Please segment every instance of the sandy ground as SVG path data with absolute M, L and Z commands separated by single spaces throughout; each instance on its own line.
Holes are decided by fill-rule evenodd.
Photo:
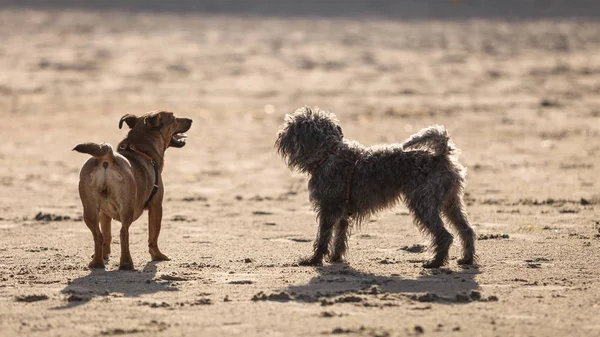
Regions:
M 369 18 L 318 18 L 224 15 L 196 13 L 123 13 L 112 11 L 4 9 L 0 16 L 0 336 L 89 336 L 126 334 L 176 336 L 309 336 L 339 334 L 351 336 L 598 336 L 600 331 L 600 23 L 592 19 L 480 20 L 422 20 L 398 21 Z M 306 103 L 337 112 L 346 136 L 368 145 L 401 141 L 419 129 L 434 123 L 445 124 L 462 152 L 461 161 L 468 167 L 467 210 L 480 238 L 477 243 L 480 260 L 478 268 L 458 268 L 456 246 L 447 269 L 423 270 L 420 264 L 429 256 L 419 248 L 426 243 L 403 206 L 387 211 L 353 233 L 347 263 L 314 268 L 294 266 L 299 257 L 309 254 L 316 231 L 315 218 L 307 199 L 306 177 L 289 171 L 273 151 L 274 136 L 283 116 Z M 148 260 L 146 215 L 131 226 L 131 249 L 137 271 L 118 271 L 119 237 L 113 240 L 113 257 L 105 270 L 87 270 L 93 240 L 83 221 L 77 190 L 78 172 L 86 157 L 70 151 L 75 144 L 88 141 L 117 143 L 126 133 L 116 127 L 121 115 L 165 108 L 195 120 L 185 149 L 169 149 L 163 175 L 166 187 L 161 248 L 173 260 L 156 264 Z

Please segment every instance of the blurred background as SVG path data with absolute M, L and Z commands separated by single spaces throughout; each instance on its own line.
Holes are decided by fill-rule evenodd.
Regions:
M 1 0 L 0 111 L 26 113 L 45 111 L 92 111 L 101 113 L 144 110 L 161 107 L 173 110 L 203 110 L 229 113 L 253 110 L 270 104 L 277 110 L 288 111 L 301 104 L 317 104 L 335 110 L 397 109 L 409 114 L 411 110 L 442 105 L 444 111 L 461 104 L 484 105 L 494 102 L 504 106 L 525 99 L 519 93 L 536 94 L 533 101 L 564 94 L 555 80 L 574 71 L 596 79 L 596 48 L 600 39 L 597 28 L 600 5 L 593 0 L 410 0 L 396 1 L 336 0 L 278 1 L 256 0 L 152 1 Z
M 513 197 L 596 194 L 598 182 L 594 170 L 600 148 L 598 144 L 600 107 L 600 2 L 591 0 L 413 0 L 393 1 L 339 0 L 273 1 L 261 0 L 148 1 L 0 0 L 0 131 L 5 138 L 0 144 L 3 184 L 33 198 L 36 193 L 49 197 L 64 193 L 77 205 L 75 187 L 82 156 L 68 151 L 78 143 L 88 141 L 117 143 L 126 133 L 116 127 L 121 115 L 159 109 L 170 110 L 195 120 L 186 149 L 169 151 L 176 163 L 165 172 L 186 182 L 181 188 L 201 193 L 221 195 L 245 189 L 270 188 L 277 190 L 289 174 L 272 150 L 276 130 L 285 115 L 304 105 L 317 105 L 338 114 L 347 137 L 368 144 L 399 142 L 428 124 L 445 124 L 463 152 L 461 159 L 469 168 L 470 187 L 483 195 L 519 192 Z M 7 203 L 19 204 L 21 199 L 6 198 Z M 47 190 L 48 185 L 68 188 Z

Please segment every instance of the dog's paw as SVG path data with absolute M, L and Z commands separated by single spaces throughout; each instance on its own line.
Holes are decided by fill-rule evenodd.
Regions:
M 348 263 L 344 258 L 340 257 L 331 257 L 328 261 L 328 262 L 338 264 L 346 264 Z
M 473 265 L 474 263 L 474 258 L 472 257 L 464 257 L 462 258 L 457 260 L 457 264 L 462 265 Z
M 103 261 L 101 262 L 93 260 L 93 261 L 88 264 L 88 268 L 93 269 L 104 269 L 105 267 L 105 265 Z
M 429 261 L 428 261 L 423 264 L 423 268 L 431 269 L 434 268 L 439 268 L 443 266 L 444 265 L 444 261 L 434 259 Z
M 297 263 L 301 266 L 322 266 L 322 258 L 320 259 L 313 257 L 309 258 L 306 258 L 302 259 Z
M 134 268 L 133 264 L 128 262 L 121 262 L 119 266 L 119 270 L 133 270 Z
M 161 253 L 157 253 L 157 254 L 152 255 L 152 260 L 155 261 L 170 261 L 170 258 L 165 255 Z

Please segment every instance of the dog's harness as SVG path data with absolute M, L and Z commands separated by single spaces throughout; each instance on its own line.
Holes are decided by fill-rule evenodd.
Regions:
M 144 205 L 144 208 L 148 208 L 147 207 L 149 203 L 157 192 L 158 191 L 159 173 L 158 166 L 156 163 L 150 156 L 143 152 L 137 149 L 133 144 L 129 144 L 128 146 L 121 146 L 120 149 L 125 150 L 125 149 L 129 149 L 145 158 L 150 161 L 150 163 L 152 166 L 154 170 L 155 176 L 155 181 L 153 187 L 153 188 L 148 199 Z
M 352 213 L 350 205 L 350 201 L 351 185 L 354 174 L 355 173 L 358 162 L 362 159 L 362 154 L 355 162 L 349 175 L 346 184 L 346 196 L 345 201 L 347 208 L 347 214 L 351 217 Z
M 362 154 L 355 162 L 346 181 L 346 191 L 345 202 L 347 209 L 347 215 L 351 216 L 352 214 L 350 205 L 351 185 L 354 174 L 356 170 L 356 166 L 362 157 Z M 319 162 L 316 167 L 318 167 L 324 163 L 330 156 L 336 154 L 336 148 L 332 146 Z

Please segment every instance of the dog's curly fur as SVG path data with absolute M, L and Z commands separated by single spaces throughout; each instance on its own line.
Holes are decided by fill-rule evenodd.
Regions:
M 433 126 L 422 130 L 402 144 L 382 145 L 367 147 L 344 138 L 342 130 L 335 115 L 318 108 L 302 107 L 291 115 L 286 115 L 284 123 L 278 133 L 275 147 L 290 169 L 310 174 L 309 187 L 310 199 L 317 214 L 319 228 L 312 256 L 301 261 L 301 265 L 320 265 L 327 254 L 331 262 L 341 262 L 345 256 L 350 224 L 360 225 L 372 215 L 403 200 L 414 216 L 414 222 L 422 232 L 432 237 L 433 258 L 423 265 L 428 268 L 436 268 L 446 264 L 453 237 L 445 228 L 441 217 L 442 213 L 456 230 L 462 242 L 463 255 L 458 264 L 473 264 L 475 259 L 474 232 L 467 219 L 462 199 L 466 170 L 457 160 L 458 150 L 451 141 L 444 126 Z

